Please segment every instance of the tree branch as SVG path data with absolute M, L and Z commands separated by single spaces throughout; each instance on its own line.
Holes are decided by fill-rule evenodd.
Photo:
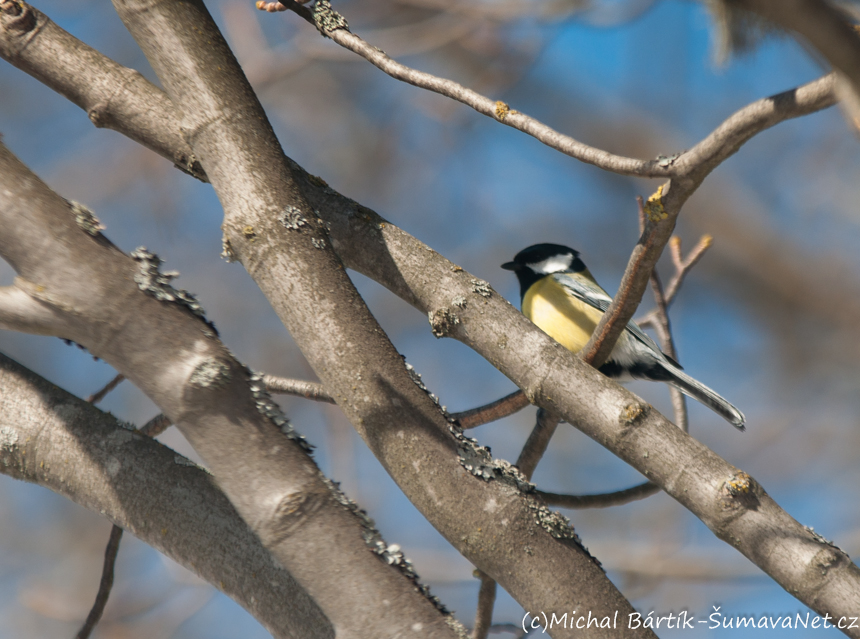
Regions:
M 803 87 L 806 91 L 793 90 L 761 100 L 736 113 L 730 132 L 718 129 L 715 133 L 731 133 L 728 137 L 705 140 L 688 152 L 646 160 L 624 157 L 587 145 L 559 132 L 500 101 L 495 101 L 455 82 L 413 69 L 393 60 L 378 48 L 366 42 L 343 26 L 330 29 L 304 6 L 292 0 L 282 2 L 257 1 L 257 8 L 268 11 L 291 10 L 318 29 L 321 33 L 343 47 L 356 53 L 393 78 L 453 99 L 483 114 L 533 137 L 551 148 L 581 161 L 621 175 L 657 178 L 681 177 L 688 173 L 690 168 L 708 165 L 708 172 L 738 150 L 750 137 L 782 120 L 807 114 L 836 104 L 835 78 L 831 75 Z M 754 2 L 768 3 L 772 0 L 750 0 Z M 810 0 L 791 0 L 796 3 Z
M 575 495 L 561 494 L 539 490 L 535 492 L 549 504 L 555 506 L 574 509 L 601 508 L 610 507 L 629 503 L 646 498 L 661 491 L 660 486 L 651 482 L 643 483 L 626 489 L 604 493 L 585 495 Z
M 515 413 L 529 405 L 529 401 L 521 391 L 518 390 L 500 399 L 485 405 L 457 413 L 453 413 L 449 416 L 457 422 L 462 429 L 470 429 L 506 417 Z
M 106 547 L 102 574 L 96 599 L 82 627 L 76 635 L 76 639 L 88 639 L 101 617 L 108 600 L 114 580 L 114 568 L 123 532 L 122 528 L 114 524 L 111 529 L 109 541 Z
M 163 92 L 151 90 L 153 85 L 136 71 L 120 65 L 88 46 L 59 27 L 41 12 L 30 5 L 16 0 L 1 0 L 0 5 L 0 55 L 10 63 L 34 77 L 84 110 L 95 126 L 114 129 L 171 161 L 176 167 L 197 178 L 206 181 L 205 174 L 184 139 L 172 104 Z
M 92 404 L 97 404 L 109 393 L 115 389 L 125 378 L 122 374 L 118 374 L 113 378 L 101 389 L 88 397 L 86 401 Z
M 32 298 L 20 287 L 29 284 L 18 280 L 15 285 L 0 287 L 0 328 L 10 330 L 27 332 L 32 334 L 51 335 L 55 334 L 60 324 L 56 316 L 49 307 Z
M 292 379 L 268 375 L 263 375 L 263 382 L 269 392 L 273 393 L 294 395 L 317 401 L 335 404 L 336 403 L 333 397 L 327 392 L 322 384 L 303 380 Z
M 479 578 L 481 583 L 478 596 L 478 601 L 476 614 L 475 625 L 471 634 L 471 639 L 486 639 L 492 625 L 492 614 L 496 596 L 496 582 L 486 574 L 476 570 L 477 577 Z
M 78 633 L 75 639 L 88 639 L 101 618 L 110 595 L 114 580 L 114 569 L 124 529 L 113 523 L 104 557 L 102 575 L 95 601 L 82 627 Z M 125 379 L 122 374 L 118 374 L 100 390 L 89 397 L 86 401 L 94 405 L 98 403 L 120 383 Z
M 59 388 L 0 353 L 0 472 L 14 478 L 43 486 L 112 521 L 204 579 L 242 605 L 278 639 L 305 637 L 331 639 L 335 633 L 322 611 L 286 570 L 276 566 L 256 535 L 248 528 L 216 485 L 211 475 L 160 443 L 129 430 L 128 425 Z
M 65 319 L 64 334 L 118 370 L 158 404 L 200 454 L 235 507 L 273 556 L 295 576 L 336 626 L 357 635 L 372 627 L 374 636 L 384 637 L 404 625 L 423 624 L 430 633 L 454 637 L 454 628 L 399 551 L 391 551 L 365 514 L 329 481 L 324 478 L 307 453 L 309 446 L 272 402 L 261 383 L 220 343 L 194 297 L 169 285 L 170 277 L 158 271 L 159 258 L 139 248 L 131 259 L 90 226 L 80 227 L 67 201 L 56 195 L 0 144 L 0 222 L 7 231 L 0 235 L 0 254 L 18 269 L 20 278 L 37 283 L 30 293 Z M 404 618 L 399 624 L 381 619 L 375 607 L 379 598 L 397 601 Z

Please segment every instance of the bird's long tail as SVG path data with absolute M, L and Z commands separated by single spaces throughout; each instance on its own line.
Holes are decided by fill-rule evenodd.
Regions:
M 733 405 L 710 388 L 694 379 L 675 366 L 667 362 L 661 362 L 663 368 L 668 374 L 666 381 L 677 388 L 682 392 L 710 408 L 740 430 L 745 430 L 745 416 Z

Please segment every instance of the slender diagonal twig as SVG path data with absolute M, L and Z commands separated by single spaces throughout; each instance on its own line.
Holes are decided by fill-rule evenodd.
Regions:
M 517 460 L 516 465 L 529 481 L 535 470 L 537 465 L 547 449 L 550 440 L 555 432 L 560 421 L 560 417 L 540 408 L 537 412 L 535 425 L 526 442 Z
M 76 635 L 76 639 L 88 639 L 103 613 L 111 591 L 114 579 L 114 568 L 119 549 L 120 543 L 123 533 L 123 529 L 113 524 L 108 543 L 106 547 L 102 575 L 96 599 L 82 627 Z
M 645 482 L 630 488 L 606 493 L 583 495 L 571 495 L 548 492 L 537 490 L 536 494 L 543 498 L 546 503 L 550 505 L 574 509 L 602 508 L 621 505 L 646 498 L 661 491 L 659 486 L 651 482 Z
M 382 51 L 351 32 L 342 16 L 331 11 L 319 15 L 294 0 L 272 1 L 258 0 L 256 8 L 270 12 L 290 10 L 318 28 L 321 33 L 343 47 L 356 53 L 393 78 L 456 100 L 487 116 L 532 136 L 549 147 L 581 161 L 623 175 L 658 178 L 668 178 L 684 176 L 697 172 L 708 172 L 736 151 L 756 133 L 784 119 L 810 113 L 836 104 L 836 79 L 832 74 L 799 88 L 759 100 L 733 115 L 717 131 L 688 151 L 670 156 L 659 156 L 655 159 L 645 160 L 617 155 L 588 145 L 555 130 L 543 123 L 511 108 L 508 104 L 482 95 L 456 82 L 408 67 L 393 60 Z M 733 130 L 730 136 L 724 136 L 723 127 L 730 123 Z M 328 16 L 337 16 L 337 20 L 330 20 Z
M 315 382 L 286 378 L 270 375 L 263 375 L 263 381 L 268 391 L 272 393 L 287 394 L 332 404 L 336 403 L 333 397 L 327 392 L 322 384 Z
M 99 403 L 104 397 L 118 386 L 126 378 L 121 374 L 117 374 L 114 378 L 109 381 L 102 389 L 89 396 L 86 401 L 93 404 Z
M 335 21 L 321 21 L 306 7 L 293 0 L 274 2 L 259 0 L 256 5 L 258 9 L 272 12 L 290 10 L 318 28 L 322 33 L 341 46 L 359 55 L 393 78 L 456 100 L 480 113 L 532 136 L 549 147 L 582 161 L 620 174 L 644 177 L 668 177 L 672 174 L 668 169 L 669 165 L 659 159 L 643 160 L 621 156 L 593 147 L 561 133 L 533 118 L 511 108 L 504 102 L 487 97 L 454 81 L 414 69 L 395 61 L 378 48 L 368 43 L 344 26 L 328 27 Z
M 703 256 L 706 251 L 713 243 L 713 238 L 709 235 L 704 235 L 686 258 L 681 258 L 681 241 L 679 237 L 675 236 L 669 241 L 669 246 L 676 268 L 676 272 L 666 289 L 665 299 L 667 308 L 674 299 L 685 277 Z
M 152 438 L 156 437 L 172 425 L 171 420 L 161 412 L 140 428 L 140 432 Z
M 654 321 L 653 325 L 658 334 L 663 352 L 678 362 L 678 358 L 674 344 L 668 312 L 668 301 L 663 289 L 659 274 L 655 268 L 651 273 L 651 286 L 657 308 L 653 312 Z M 680 253 L 680 238 L 673 236 L 669 241 L 670 252 L 676 268 L 676 278 L 672 281 L 676 282 L 675 293 L 679 289 L 684 274 L 694 266 L 703 254 L 709 243 L 704 246 L 699 253 L 692 255 L 686 268 Z M 670 385 L 669 389 L 676 425 L 685 432 L 689 431 L 689 425 L 686 398 L 676 387 Z M 640 230 L 645 230 L 647 223 L 647 217 L 642 196 L 636 196 L 640 223 Z M 710 236 L 704 236 L 702 242 Z
M 653 325 L 658 335 L 663 352 L 676 361 L 678 360 L 671 331 L 671 326 L 667 310 L 667 302 L 659 275 L 655 269 L 651 276 L 652 289 L 657 306 L 654 312 L 654 321 Z M 669 390 L 673 408 L 676 425 L 686 433 L 689 429 L 689 422 L 685 395 L 673 386 L 669 386 Z
M 453 413 L 449 416 L 456 420 L 462 429 L 470 429 L 509 416 L 530 404 L 523 391 L 518 390 L 500 399 L 485 405 L 457 413 Z
M 122 528 L 114 524 L 112 527 L 108 543 L 106 547 L 101 580 L 95 601 L 83 625 L 76 636 L 76 639 L 87 639 L 101 618 L 110 595 L 113 583 L 115 562 L 117 557 L 123 532 Z M 100 390 L 89 397 L 87 401 L 92 404 L 97 404 L 109 393 L 117 387 L 125 378 L 122 374 L 118 374 Z
M 478 602 L 474 627 L 471 635 L 471 639 L 486 639 L 492 624 L 492 614 L 497 592 L 497 584 L 491 577 L 476 569 L 476 576 L 480 579 L 481 583 L 478 596 Z
M 674 224 L 674 218 L 677 214 L 670 220 L 663 206 L 663 196 L 664 188 L 662 185 L 647 203 L 659 211 L 655 216 L 655 221 L 646 222 L 639 241 L 633 250 L 617 293 L 609 307 L 594 330 L 588 343 L 582 348 L 581 355 L 584 361 L 598 368 L 607 360 L 616 342 L 632 317 L 641 299 L 644 288 L 669 237 L 663 227 L 664 223 Z

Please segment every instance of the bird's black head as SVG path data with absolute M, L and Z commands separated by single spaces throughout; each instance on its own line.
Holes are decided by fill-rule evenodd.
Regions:
M 563 245 L 547 243 L 533 245 L 522 250 L 515 256 L 513 261 L 500 265 L 504 269 L 514 271 L 518 278 L 521 289 L 521 299 L 530 286 L 547 275 L 558 272 L 580 272 L 586 269 L 576 250 Z

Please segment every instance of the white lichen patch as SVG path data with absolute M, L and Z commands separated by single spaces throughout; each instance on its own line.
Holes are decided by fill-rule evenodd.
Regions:
M 273 422 L 287 438 L 299 445 L 306 453 L 310 454 L 314 448 L 305 437 L 294 430 L 287 417 L 272 399 L 266 388 L 262 374 L 254 373 L 248 370 L 250 389 L 258 411 Z
M 290 230 L 297 230 L 303 226 L 307 225 L 307 221 L 302 214 L 300 209 L 289 204 L 278 216 L 278 222 L 286 228 Z
M 207 358 L 197 365 L 189 378 L 189 384 L 202 388 L 222 387 L 228 383 L 230 379 L 230 368 L 228 364 L 213 358 Z
M 100 222 L 92 211 L 81 203 L 75 201 L 67 200 L 73 214 L 74 214 L 76 223 L 80 228 L 93 237 L 98 236 L 105 227 Z
M 313 19 L 318 29 L 323 36 L 328 37 L 328 33 L 339 29 L 350 30 L 346 19 L 340 14 L 333 10 L 329 0 L 317 0 L 314 6 L 313 13 Z
M 367 513 L 341 491 L 338 483 L 334 482 L 323 476 L 322 481 L 327 485 L 335 499 L 358 519 L 362 527 L 362 536 L 368 547 L 386 563 L 399 569 L 430 602 L 443 614 L 450 615 L 450 613 L 438 598 L 430 593 L 429 587 L 421 583 L 411 561 L 406 558 L 398 544 L 388 544 L 375 526 L 375 522 L 369 517 Z
M 237 257 L 229 240 L 225 235 L 222 235 L 222 250 L 220 255 L 227 263 L 232 263 L 237 261 Z
M 473 291 L 483 297 L 488 298 L 492 295 L 492 290 L 488 282 L 478 279 L 472 278 L 470 282 Z
M 161 301 L 178 304 L 185 308 L 202 321 L 217 335 L 217 330 L 214 325 L 206 319 L 205 312 L 202 306 L 194 295 L 183 289 L 175 289 L 170 282 L 178 277 L 179 273 L 175 271 L 161 272 L 160 265 L 164 262 L 158 256 L 147 251 L 146 247 L 139 247 L 129 255 L 139 264 L 138 273 L 133 277 L 139 289 Z
M 19 434 L 17 430 L 10 427 L 5 427 L 0 428 L 0 449 L 3 449 L 11 451 L 16 447 L 19 439 Z

